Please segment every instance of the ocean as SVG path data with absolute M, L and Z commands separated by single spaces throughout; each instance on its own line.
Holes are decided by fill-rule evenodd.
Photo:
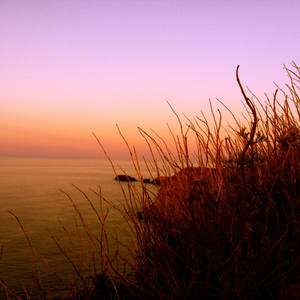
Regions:
M 75 185 L 85 192 L 95 205 L 99 208 L 99 200 L 92 190 L 98 191 L 100 185 L 102 195 L 115 205 L 120 207 L 125 200 L 118 182 L 114 180 L 114 173 L 108 161 L 76 159 L 22 158 L 0 157 L 0 245 L 1 249 L 0 266 L 0 278 L 13 290 L 19 295 L 24 296 L 26 288 L 30 291 L 34 266 L 34 259 L 27 240 L 16 219 L 9 211 L 16 215 L 22 224 L 35 250 L 42 259 L 39 265 L 45 290 L 52 296 L 64 295 L 64 288 L 58 282 L 57 278 L 53 273 L 53 269 L 65 279 L 71 278 L 74 271 L 51 237 L 52 235 L 70 250 L 79 248 L 84 244 L 85 235 L 77 232 L 78 228 L 83 227 L 69 199 L 62 191 L 66 192 L 74 201 L 82 214 L 89 229 L 96 234 L 100 233 L 99 223 L 95 214 L 86 199 L 73 185 Z M 128 225 L 118 212 L 107 205 L 104 210 L 109 209 L 106 228 L 109 236 L 112 252 L 117 247 L 116 240 L 133 247 L 133 241 L 128 229 Z M 136 176 L 131 163 L 125 161 L 117 162 L 129 175 Z M 0 286 L 0 300 L 5 296 L 5 291 Z M 84 253 L 83 256 L 76 259 L 84 261 Z M 122 183 L 125 187 L 128 183 Z

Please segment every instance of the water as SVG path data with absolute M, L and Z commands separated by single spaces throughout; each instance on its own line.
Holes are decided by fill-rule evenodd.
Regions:
M 12 212 L 19 217 L 35 248 L 47 260 L 48 264 L 65 278 L 72 274 L 72 269 L 53 241 L 50 236 L 53 235 L 71 248 L 67 235 L 62 229 L 62 223 L 71 233 L 71 237 L 82 243 L 76 236 L 75 213 L 70 201 L 60 190 L 64 190 L 72 197 L 83 214 L 89 227 L 96 232 L 100 228 L 96 216 L 85 199 L 71 184 L 74 184 L 84 190 L 94 203 L 98 205 L 98 199 L 90 189 L 97 190 L 100 184 L 103 195 L 112 202 L 119 206 L 124 200 L 118 182 L 113 180 L 114 176 L 112 169 L 107 161 L 62 159 L 16 158 L 0 158 L 0 245 L 3 251 L 0 263 L 0 277 L 15 291 L 20 295 L 24 295 L 24 286 L 30 287 L 33 268 L 34 265 L 30 248 L 21 229 L 16 220 L 8 211 Z M 106 228 L 110 236 L 117 236 L 123 243 L 132 244 L 126 223 L 116 211 L 111 208 Z M 53 295 L 63 293 L 63 288 L 58 285 L 56 278 L 44 264 L 41 277 L 50 286 L 46 289 Z M 119 162 L 130 175 L 135 175 L 130 162 Z M 2 299 L 4 291 L 0 289 L 0 299 Z

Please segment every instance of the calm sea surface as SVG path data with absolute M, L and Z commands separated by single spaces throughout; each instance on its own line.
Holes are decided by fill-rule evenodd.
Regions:
M 124 200 L 118 182 L 113 180 L 114 174 L 111 167 L 107 161 L 95 160 L 87 160 L 24 158 L 14 158 L 0 157 L 0 246 L 2 246 L 2 256 L 0 262 L 0 276 L 10 287 L 21 295 L 24 291 L 24 286 L 30 288 L 32 273 L 34 265 L 30 248 L 21 229 L 16 220 L 8 211 L 11 211 L 18 216 L 30 238 L 35 249 L 47 262 L 42 268 L 42 277 L 51 295 L 62 294 L 63 288 L 58 285 L 56 277 L 51 273 L 51 267 L 66 279 L 73 270 L 51 238 L 52 234 L 69 248 L 74 248 L 83 243 L 76 234 L 75 213 L 70 201 L 60 190 L 64 191 L 72 197 L 83 214 L 87 224 L 92 231 L 99 232 L 99 225 L 96 216 L 85 199 L 71 184 L 74 184 L 87 193 L 95 205 L 99 205 L 98 199 L 90 189 L 98 190 L 100 184 L 103 195 L 109 200 L 117 205 L 121 205 Z M 116 237 L 124 243 L 132 244 L 126 223 L 116 211 L 111 208 L 107 222 L 107 230 L 110 237 L 115 237 L 110 241 L 113 249 Z M 129 162 L 118 162 L 130 175 L 136 176 Z M 0 288 L 0 300 L 5 295 L 3 289 Z M 63 226 L 70 232 L 69 236 L 64 230 Z M 75 241 L 73 246 L 71 240 Z M 46 267 L 47 263 L 50 267 Z

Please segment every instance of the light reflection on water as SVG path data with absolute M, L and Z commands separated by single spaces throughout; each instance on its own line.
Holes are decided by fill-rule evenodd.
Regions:
M 100 184 L 103 195 L 112 202 L 119 205 L 124 200 L 118 183 L 113 180 L 114 176 L 112 169 L 107 161 L 91 160 L 20 158 L 13 158 L 1 157 L 0 165 L 0 243 L 3 247 L 3 254 L 0 263 L 0 278 L 4 279 L 12 289 L 21 293 L 23 289 L 23 285 L 28 286 L 31 281 L 33 266 L 31 251 L 21 230 L 13 216 L 8 213 L 9 209 L 20 218 L 35 248 L 46 258 L 48 263 L 66 278 L 71 271 L 71 267 L 65 260 L 50 237 L 51 233 L 68 246 L 71 246 L 58 220 L 71 232 L 72 237 L 76 236 L 74 221 L 74 211 L 70 202 L 60 189 L 68 193 L 76 203 L 84 216 L 89 228 L 96 233 L 99 233 L 99 224 L 88 203 L 72 185 L 74 184 L 87 193 L 96 205 L 100 205 L 97 198 L 90 189 L 97 190 Z M 107 225 L 108 234 L 112 236 L 118 235 L 118 239 L 127 244 L 132 244 L 125 221 L 120 216 L 116 211 L 110 209 Z M 42 278 L 49 283 L 49 290 L 54 295 L 60 293 L 56 280 L 47 268 L 43 267 Z M 131 175 L 135 176 L 134 170 L 129 162 L 118 163 Z M 0 298 L 4 295 L 1 289 Z

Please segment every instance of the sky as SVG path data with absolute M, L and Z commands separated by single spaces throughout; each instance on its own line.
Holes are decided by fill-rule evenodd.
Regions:
M 280 84 L 287 83 L 287 76 L 283 69 L 284 64 L 288 65 L 293 61 L 300 63 L 300 1 L 282 0 L 225 1 L 211 0 L 186 1 L 142 0 L 103 1 L 55 0 L 50 1 L 36 0 L 0 0 L 0 156 L 76 157 L 93 158 L 104 157 L 92 133 L 98 136 L 112 158 L 121 159 L 128 156 L 125 146 L 116 128 L 117 123 L 130 144 L 142 152 L 147 145 L 137 131 L 138 125 L 148 131 L 153 129 L 163 135 L 167 133 L 166 122 L 175 125 L 174 116 L 166 101 L 170 102 L 177 112 L 192 117 L 209 111 L 209 98 L 217 108 L 216 98 L 220 99 L 238 115 L 242 110 L 242 99 L 235 77 L 235 68 L 240 64 L 240 77 L 244 85 L 263 98 L 264 92 L 271 94 L 275 91 L 274 81 Z

